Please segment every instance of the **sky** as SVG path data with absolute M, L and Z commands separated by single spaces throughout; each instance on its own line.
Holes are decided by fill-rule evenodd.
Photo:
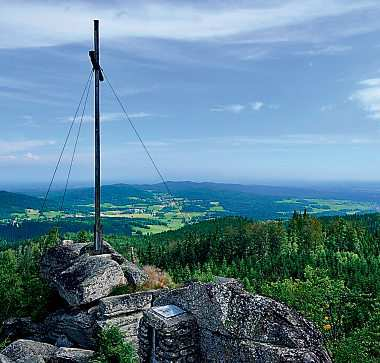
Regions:
M 380 181 L 380 0 L 289 0 L 215 1 L 211 0 L 135 1 L 38 1 L 0 0 L 0 185 L 15 183 L 48 183 L 90 71 L 88 52 L 93 46 L 93 19 L 100 19 L 101 65 L 120 97 L 164 177 L 168 180 L 218 181 L 249 184 L 333 181 Z M 107 85 L 101 83 L 102 140 L 102 182 L 154 183 L 160 180 Z M 90 183 L 93 179 L 93 93 L 91 89 L 71 177 L 72 183 Z M 58 184 L 63 181 L 67 172 L 78 126 L 76 122 L 56 178 Z

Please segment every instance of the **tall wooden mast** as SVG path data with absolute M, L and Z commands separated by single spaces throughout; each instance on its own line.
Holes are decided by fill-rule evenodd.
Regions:
M 99 100 L 100 92 L 100 81 L 103 81 L 103 77 L 100 66 L 99 59 L 99 20 L 94 20 L 94 50 L 89 52 L 95 75 L 94 79 L 95 85 L 95 98 L 94 102 L 95 130 L 94 138 L 95 146 L 95 212 L 94 239 L 94 246 L 96 253 L 101 253 L 103 245 L 102 228 L 100 216 L 101 192 L 101 188 L 100 179 L 101 175 L 100 160 L 100 98 Z

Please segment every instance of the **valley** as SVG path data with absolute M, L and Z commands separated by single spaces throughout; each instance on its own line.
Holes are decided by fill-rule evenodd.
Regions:
M 372 194 L 358 193 L 343 191 L 333 194 L 328 191 L 289 188 L 281 187 L 249 186 L 229 184 L 181 182 L 169 182 L 171 195 L 165 192 L 162 184 L 144 185 L 115 184 L 102 186 L 102 198 L 101 213 L 105 233 L 111 234 L 142 235 L 154 234 L 177 229 L 185 225 L 226 216 L 240 216 L 262 220 L 272 220 L 289 219 L 295 211 L 300 212 L 306 211 L 310 214 L 317 216 L 348 215 L 379 212 L 380 205 Z M 82 230 L 92 231 L 93 219 L 93 188 L 74 188 L 68 190 L 61 210 L 63 191 L 57 190 L 52 192 L 44 212 L 40 212 L 44 194 L 32 192 L 28 195 L 18 193 L 0 192 L 0 238 L 10 240 L 33 238 L 56 226 L 64 232 L 75 232 Z

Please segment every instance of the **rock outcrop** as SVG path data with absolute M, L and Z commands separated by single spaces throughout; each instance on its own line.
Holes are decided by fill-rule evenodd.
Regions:
M 73 308 L 59 310 L 47 316 L 42 325 L 45 332 L 45 340 L 58 346 L 70 347 L 75 346 L 88 349 L 93 349 L 96 345 L 96 332 L 97 306 L 86 309 Z
M 155 300 L 153 306 L 159 306 L 172 304 L 193 315 L 196 319 L 199 331 L 199 342 L 202 358 L 206 362 L 301 362 L 318 363 L 331 362 L 329 355 L 323 347 L 322 335 L 315 329 L 313 325 L 293 310 L 284 305 L 266 297 L 247 293 L 239 283 L 228 281 L 224 283 L 193 283 L 186 287 L 172 290 Z
M 25 318 L 10 318 L 4 322 L 1 329 L 0 340 L 8 339 L 9 341 L 13 341 L 21 338 L 39 341 L 43 341 L 45 338 L 45 329 L 41 329 L 41 324 L 35 322 L 29 317 Z
M 117 326 L 128 341 L 137 346 L 137 338 L 138 326 L 144 311 L 148 310 L 152 305 L 153 299 L 160 295 L 155 291 L 144 291 L 134 293 L 116 296 L 112 296 L 101 299 L 92 306 L 68 307 L 64 309 L 60 309 L 50 314 L 42 321 L 38 323 L 32 322 L 30 318 L 24 318 L 10 319 L 5 322 L 3 326 L 1 338 L 10 340 L 23 339 L 46 342 L 59 347 L 79 347 L 83 349 L 94 349 L 96 346 L 96 337 L 100 330 L 110 326 Z
M 52 359 L 51 358 L 51 363 L 86 363 L 94 356 L 94 352 L 90 350 L 79 349 L 75 348 L 59 348 L 55 353 Z
M 0 363 L 13 363 L 10 359 L 2 354 L 0 354 Z
M 126 279 L 120 265 L 126 261 L 122 256 L 112 249 L 111 245 L 105 244 L 106 254 L 95 255 L 91 253 L 91 245 L 87 244 L 75 243 L 71 241 L 65 241 L 61 245 L 52 248 L 43 256 L 41 264 L 41 274 L 51 285 L 56 288 L 62 298 L 66 300 L 71 306 L 77 306 L 91 303 L 109 295 L 115 287 L 126 284 Z
M 74 264 L 62 272 L 56 277 L 55 284 L 59 293 L 71 306 L 75 306 L 87 304 L 109 295 L 114 288 L 125 284 L 125 277 L 120 265 L 116 261 L 112 260 L 111 255 L 83 255 L 74 261 Z
M 140 320 L 142 317 L 144 312 L 150 308 L 154 299 L 156 298 L 157 294 L 155 291 L 143 291 L 130 294 L 109 297 L 101 299 L 98 304 L 97 325 L 101 330 L 112 325 L 118 327 L 128 341 L 137 347 L 138 341 L 138 328 Z
M 33 359 L 38 359 L 44 362 L 49 360 L 53 358 L 58 349 L 58 348 L 52 345 L 45 343 L 28 340 L 21 339 L 12 343 L 0 353 L 13 361 L 18 362 L 22 362 L 28 359 L 33 362 Z
M 40 267 L 41 274 L 44 279 L 49 282 L 52 287 L 55 287 L 56 279 L 59 275 L 63 271 L 71 266 L 75 260 L 81 256 L 81 250 L 89 245 L 85 243 L 75 243 L 70 240 L 63 240 L 60 245 L 54 247 L 49 249 L 43 256 L 41 260 Z
M 109 296 L 115 287 L 125 284 L 135 287 L 144 283 L 147 278 L 146 274 L 105 243 L 103 253 L 99 255 L 93 254 L 91 245 L 65 241 L 60 245 L 48 250 L 41 260 L 41 275 L 60 293 L 62 304 L 58 309 L 50 313 L 40 322 L 35 322 L 28 318 L 9 319 L 3 325 L 0 338 L 14 341 L 0 353 L 0 363 L 28 362 L 67 363 L 75 362 L 86 363 L 93 356 L 98 332 L 109 326 L 118 326 L 126 339 L 138 348 L 141 362 L 148 362 L 154 358 L 158 362 L 261 362 L 331 363 L 331 359 L 323 346 L 322 336 L 313 325 L 293 310 L 271 299 L 246 292 L 240 283 L 231 279 L 220 279 L 215 283 L 193 283 L 181 288 L 169 290 L 142 291 L 116 296 Z
M 121 266 L 128 283 L 135 287 L 137 287 L 143 285 L 148 279 L 148 275 L 136 265 L 133 263 L 129 261 L 125 261 Z
M 93 354 L 93 350 L 96 346 L 97 335 L 101 329 L 114 324 L 121 329 L 128 340 L 137 345 L 137 328 L 143 312 L 151 306 L 153 298 L 153 292 L 142 292 L 114 297 L 108 297 L 114 288 L 127 283 L 134 287 L 146 281 L 146 274 L 135 265 L 128 261 L 108 244 L 104 242 L 102 254 L 94 254 L 92 244 L 82 243 L 75 243 L 70 240 L 65 240 L 59 245 L 48 250 L 41 259 L 41 274 L 51 287 L 55 288 L 63 300 L 62 306 L 58 310 L 48 314 L 43 321 L 35 322 L 28 318 L 22 318 L 10 319 L 4 322 L 1 332 L 1 338 L 13 341 L 2 353 L 0 361 L 9 362 L 22 361 L 59 363 L 64 362 L 87 362 Z
M 21 339 L 12 343 L 0 353 L 0 363 L 10 363 L 15 362 L 20 363 L 24 363 L 28 362 L 33 363 L 43 362 L 56 363 L 87 363 L 94 354 L 94 352 L 90 350 L 79 349 L 75 348 L 61 348 L 45 343 L 38 342 L 30 340 L 25 340 Z

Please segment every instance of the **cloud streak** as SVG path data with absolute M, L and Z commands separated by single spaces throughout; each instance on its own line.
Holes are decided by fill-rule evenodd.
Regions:
M 362 87 L 356 91 L 351 95 L 349 99 L 358 103 L 362 109 L 366 111 L 369 117 L 375 119 L 380 119 L 380 78 L 373 78 L 360 81 L 359 84 Z
M 56 141 L 50 140 L 44 140 L 35 139 L 31 140 L 24 140 L 12 141 L 0 140 L 0 154 L 13 154 L 11 153 L 26 151 L 30 149 L 47 146 L 54 145 Z
M 217 105 L 210 109 L 210 111 L 215 112 L 228 112 L 237 114 L 242 112 L 248 109 L 250 109 L 254 111 L 259 111 L 263 109 L 263 108 L 267 108 L 272 110 L 276 110 L 280 107 L 277 105 L 268 105 L 261 101 L 255 101 L 246 105 L 244 104 L 236 103 L 238 104 Z
M 236 114 L 241 112 L 245 109 L 245 105 L 239 104 L 231 104 L 227 105 L 219 105 L 212 108 L 211 109 L 212 112 L 227 112 L 234 113 Z
M 251 107 L 254 111 L 258 111 L 262 109 L 264 105 L 264 103 L 260 101 L 255 101 L 257 102 L 251 103 Z
M 101 122 L 105 122 L 124 121 L 126 120 L 126 116 L 122 113 L 116 112 L 110 112 L 106 113 L 102 113 L 100 117 Z M 136 119 L 147 118 L 156 116 L 158 116 L 151 113 L 140 111 L 141 112 L 130 113 L 128 114 L 131 119 Z M 92 115 L 84 115 L 83 118 L 83 122 L 88 123 L 94 122 L 94 119 Z M 62 118 L 65 122 L 71 122 L 73 121 L 73 117 L 71 115 L 70 117 L 66 117 Z M 76 120 L 76 122 L 80 122 L 81 117 L 79 115 Z
M 102 39 L 119 39 L 127 37 L 142 38 L 153 38 L 191 41 L 232 38 L 252 33 L 297 26 L 325 18 L 342 16 L 379 7 L 379 2 L 372 0 L 355 1 L 351 0 L 308 0 L 300 1 L 290 0 L 279 2 L 268 2 L 262 5 L 248 3 L 226 4 L 216 7 L 212 3 L 192 4 L 184 2 L 145 2 L 97 3 L 88 1 L 66 2 L 22 1 L 2 2 L 2 9 L 0 19 L 0 48 L 39 47 L 81 42 L 91 40 L 91 20 L 100 17 L 102 24 Z M 56 25 L 65 24 L 61 28 Z
M 379 144 L 380 140 L 359 135 L 314 134 L 282 134 L 284 135 L 264 136 L 251 137 L 241 136 L 217 137 L 193 138 L 157 140 L 146 140 L 146 145 L 152 148 L 179 148 L 188 145 L 192 148 L 210 147 L 214 148 L 219 146 L 223 148 L 229 147 L 234 148 L 247 148 L 258 146 L 271 146 L 298 147 L 314 145 L 316 146 L 337 145 L 364 145 Z M 140 146 L 139 142 L 130 142 L 125 143 L 132 146 Z
M 304 51 L 299 51 L 296 53 L 300 55 L 315 56 L 324 55 L 328 56 L 342 54 L 342 53 L 346 53 L 352 50 L 352 47 L 347 45 L 328 45 L 326 46 L 320 47 L 316 47 L 316 48 Z

